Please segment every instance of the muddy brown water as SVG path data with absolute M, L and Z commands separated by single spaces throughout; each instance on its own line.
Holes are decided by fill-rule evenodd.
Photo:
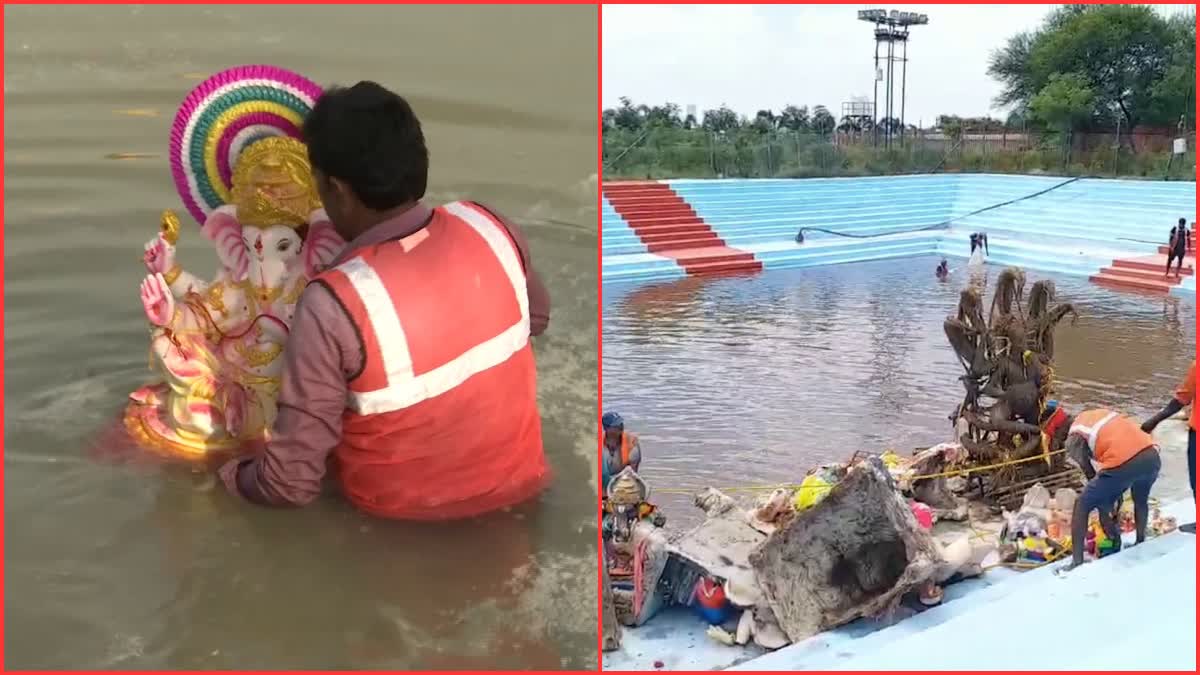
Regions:
M 596 399 L 596 101 L 597 9 L 593 7 L 449 7 L 287 6 L 91 7 L 5 7 L 5 667 L 17 669 L 428 668 L 594 668 L 597 661 L 594 427 Z M 173 207 L 186 217 L 170 179 L 166 151 L 174 109 L 194 84 L 221 68 L 258 61 L 293 69 L 325 85 L 371 78 L 408 96 L 424 123 L 432 155 L 431 202 L 467 197 L 488 203 L 525 225 L 555 303 L 550 331 L 536 342 L 546 449 L 557 480 L 536 506 L 480 522 L 430 528 L 383 522 L 359 515 L 333 495 L 304 510 L 272 511 L 236 502 L 199 473 L 104 446 L 128 392 L 147 380 L 147 331 L 137 294 L 142 244 L 155 234 L 160 210 Z M 185 268 L 206 275 L 215 270 L 215 257 L 195 226 L 185 229 L 178 249 Z
M 605 285 L 603 299 L 603 407 L 621 412 L 630 430 L 640 433 L 643 453 L 642 473 L 668 515 L 668 528 L 697 524 L 703 514 L 692 506 L 692 487 L 757 486 L 799 482 L 810 466 L 847 459 L 856 451 L 880 452 L 889 447 L 903 454 L 954 438 L 948 416 L 962 399 L 961 368 L 944 335 L 942 322 L 955 308 L 966 274 L 957 269 L 948 283 L 937 283 L 931 273 L 939 259 L 921 258 L 764 272 L 756 276 L 683 280 L 645 285 Z M 1054 279 L 1060 302 L 1071 302 L 1079 311 L 1079 321 L 1065 320 L 1056 331 L 1056 394 L 1072 411 L 1087 406 L 1108 406 L 1143 419 L 1166 404 L 1195 354 L 1195 303 L 1185 298 L 1137 295 L 1105 289 L 1081 279 L 1029 271 L 1027 289 L 1036 279 Z M 1189 497 L 1185 457 L 1186 438 L 1175 432 L 1164 446 L 1164 469 L 1154 493 L 1168 499 Z M 761 492 L 736 492 L 749 500 Z M 989 270 L 992 282 L 1000 268 Z

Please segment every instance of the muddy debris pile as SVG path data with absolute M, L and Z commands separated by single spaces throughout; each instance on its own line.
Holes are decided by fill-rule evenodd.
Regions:
M 910 592 L 933 604 L 941 599 L 940 585 L 955 575 L 979 574 L 981 558 L 989 551 L 975 551 L 966 537 L 945 546 L 932 536 L 932 510 L 903 496 L 895 472 L 879 457 L 869 457 L 846 464 L 813 469 L 799 487 L 778 489 L 747 510 L 731 497 L 711 487 L 696 494 L 695 503 L 707 516 L 700 526 L 671 538 L 650 518 L 636 519 L 628 528 L 606 523 L 606 534 L 628 531 L 628 539 L 606 538 L 605 552 L 612 581 L 612 608 L 617 622 L 627 626 L 641 626 L 664 608 L 675 605 L 689 606 L 710 624 L 708 635 L 718 642 L 774 650 L 862 617 L 886 616 Z M 606 519 L 617 519 L 616 509 L 607 507 Z

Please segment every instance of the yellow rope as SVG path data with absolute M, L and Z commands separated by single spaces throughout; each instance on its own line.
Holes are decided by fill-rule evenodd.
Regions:
M 912 481 L 971 474 L 1028 462 L 1046 459 L 1047 457 L 1063 453 L 1065 449 L 1046 454 L 1040 454 L 1028 457 L 985 466 L 951 470 L 937 473 L 913 476 L 908 479 Z M 721 487 L 715 489 L 724 492 L 755 491 L 771 491 L 777 489 L 829 489 L 829 485 L 809 486 L 804 486 L 796 484 L 776 484 L 774 485 L 757 485 Z M 655 493 L 680 494 L 692 494 L 701 488 L 659 488 L 654 490 Z

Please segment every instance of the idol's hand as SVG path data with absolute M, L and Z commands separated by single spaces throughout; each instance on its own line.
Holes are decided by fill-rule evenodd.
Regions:
M 161 327 L 168 326 L 174 315 L 175 308 L 174 299 L 162 274 L 156 273 L 147 276 L 141 284 L 140 292 L 145 313 L 151 324 Z
M 160 234 L 151 241 L 146 243 L 143 261 L 147 270 L 151 274 L 167 274 L 175 267 L 175 248 L 167 240 L 165 234 Z

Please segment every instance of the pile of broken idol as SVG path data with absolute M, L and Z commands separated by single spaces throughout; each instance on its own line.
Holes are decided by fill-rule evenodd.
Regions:
M 604 517 L 605 556 L 611 581 L 611 609 L 620 625 L 641 627 L 668 606 L 689 606 L 710 624 L 708 635 L 721 643 L 777 649 L 862 617 L 884 616 L 909 596 L 925 607 L 940 603 L 945 585 L 980 574 L 992 566 L 1034 567 L 1059 558 L 1070 550 L 1068 522 L 1076 493 L 1070 488 L 1059 488 L 1054 495 L 1037 483 L 1026 491 L 1022 505 L 1014 513 L 970 503 L 955 494 L 966 488 L 952 477 L 922 478 L 956 463 L 963 450 L 955 444 L 942 444 L 903 459 L 895 454 L 857 456 L 845 464 L 826 465 L 811 470 L 799 486 L 778 488 L 747 508 L 713 487 L 695 494 L 695 505 L 705 513 L 705 521 L 692 530 L 671 537 L 663 528 L 665 518 L 649 501 L 649 490 L 644 481 L 628 467 L 609 483 Z M 973 518 L 988 519 L 992 534 L 983 534 L 973 525 L 934 535 L 934 521 L 968 521 Z M 1098 524 L 1089 527 L 1088 556 L 1101 556 L 1113 548 Z M 1174 529 L 1173 521 L 1153 513 L 1155 535 Z M 1121 511 L 1122 530 L 1133 527 L 1128 502 Z

